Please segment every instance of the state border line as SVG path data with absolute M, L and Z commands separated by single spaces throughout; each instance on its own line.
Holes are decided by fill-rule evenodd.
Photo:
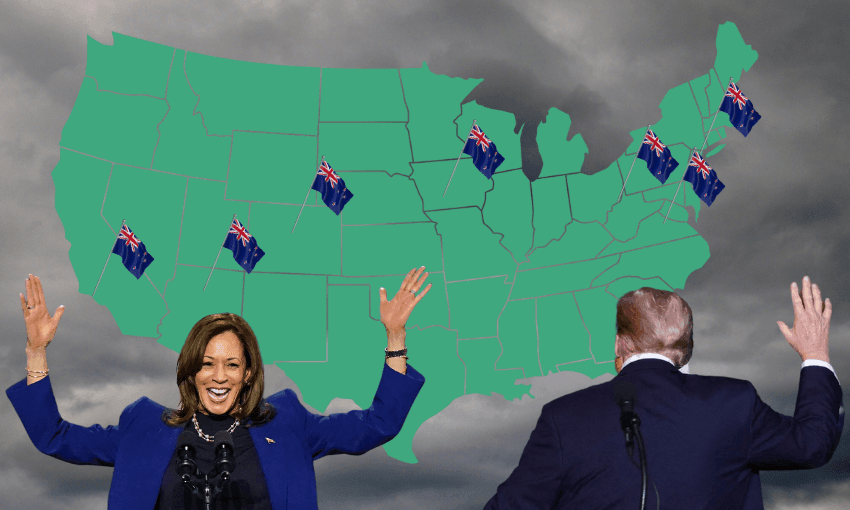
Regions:
M 319 276 L 345 278 L 378 278 L 391 277 L 406 276 L 407 273 L 368 275 L 341 275 L 325 273 L 310 273 L 290 272 L 268 271 L 259 271 L 255 270 L 250 274 L 277 274 L 286 275 L 309 276 Z M 205 266 L 178 262 L 177 266 L 191 267 L 203 269 L 213 269 L 212 266 Z M 219 267 L 215 267 L 214 270 L 222 271 L 245 272 L 243 269 L 235 269 Z M 443 271 L 429 271 L 429 274 L 443 274 Z M 332 285 L 342 285 L 340 284 L 329 284 Z
M 665 283 L 668 287 L 673 288 L 662 276 L 643 277 L 634 275 L 623 275 L 609 282 L 599 285 L 592 285 L 588 287 L 549 294 L 540 295 L 521 298 L 508 299 L 508 301 L 520 301 L 532 299 L 537 299 L 585 291 L 606 288 L 606 293 L 608 286 L 615 282 L 625 278 L 635 278 L 643 280 L 658 279 Z M 607 270 L 615 266 L 613 265 L 607 268 L 601 273 L 594 278 L 594 280 Z M 609 291 L 608 293 L 619 300 L 619 296 L 614 296 Z
M 205 122 L 203 112 L 197 111 L 197 108 L 200 103 L 200 95 L 196 93 L 189 79 L 187 70 L 186 69 L 186 64 L 190 51 L 184 50 L 184 55 L 183 66 L 184 76 L 192 94 L 198 98 L 192 110 L 192 116 L 200 115 L 202 124 L 206 136 L 215 137 L 230 137 L 232 140 L 232 134 L 228 135 L 210 134 Z
M 111 182 L 111 178 L 115 164 L 114 162 L 111 162 L 110 172 L 107 180 L 106 187 L 104 193 L 103 200 L 100 211 L 100 215 L 103 220 L 111 231 L 113 235 L 117 238 L 117 234 L 103 214 L 103 210 L 105 206 L 105 202 L 108 194 L 109 187 Z
M 170 112 L 171 106 L 167 98 L 168 94 L 168 89 L 175 56 L 176 56 L 176 47 L 173 53 L 166 80 L 166 84 L 164 98 L 166 104 L 168 108 L 160 121 L 156 125 L 157 139 L 151 157 L 150 169 L 153 169 L 153 166 L 158 146 L 162 135 L 160 129 L 161 124 L 166 120 Z
M 474 281 L 488 279 L 504 277 L 505 281 L 510 275 L 504 274 L 494 275 L 467 279 L 461 280 L 445 281 L 446 284 L 452 283 L 456 283 Z
M 84 80 L 88 78 L 94 80 L 96 87 L 96 92 L 102 92 L 125 96 L 132 97 L 146 97 L 158 100 L 166 101 L 164 100 L 166 99 L 148 94 L 136 94 L 124 93 L 111 90 L 107 89 L 100 89 L 98 79 L 93 76 L 85 75 Z
M 240 129 L 232 129 L 230 134 L 239 132 L 240 133 L 265 134 L 285 136 L 295 136 L 316 137 L 319 135 L 315 135 L 303 133 L 290 133 L 280 132 L 260 131 Z M 227 135 L 213 135 L 216 136 L 229 136 Z
M 517 272 L 533 271 L 543 269 L 592 261 L 614 256 L 620 255 L 634 251 L 656 247 L 661 245 L 701 236 L 697 233 L 689 236 L 660 242 L 640 247 L 613 253 L 600 257 L 596 257 L 594 258 L 549 265 L 525 269 L 518 269 Z
M 319 121 L 319 123 L 349 123 L 353 124 L 362 123 L 393 123 L 400 124 L 404 123 L 405 124 L 410 121 L 372 121 L 357 120 L 353 121 Z
M 186 188 L 184 194 L 183 207 L 182 211 L 181 216 L 180 228 L 178 233 L 177 248 L 175 254 L 174 269 L 174 273 L 172 277 L 166 281 L 165 286 L 163 292 L 163 298 L 167 293 L 167 289 L 168 283 L 176 278 L 177 261 L 179 260 L 179 252 L 180 244 L 182 237 L 182 232 L 183 224 L 185 216 L 185 210 L 187 199 L 188 193 L 189 181 L 187 177 Z
M 413 180 L 410 176 L 413 172 L 412 162 L 414 158 L 414 153 L 412 145 L 412 139 L 409 128 L 410 118 L 410 109 L 406 99 L 406 94 L 401 73 L 401 69 L 397 67 L 397 72 L 403 101 L 407 117 L 404 123 L 408 139 L 411 159 L 408 163 L 411 171 L 407 176 L 412 182 Z M 418 193 L 418 186 L 417 188 L 417 192 L 422 200 L 421 194 Z
M 342 224 L 343 227 L 352 227 L 369 226 L 392 225 L 415 224 L 433 224 L 433 221 L 411 221 L 409 222 L 382 223 L 364 224 Z
M 535 327 L 537 347 L 537 358 L 538 364 L 540 371 L 541 376 L 548 375 L 543 373 L 542 364 L 540 358 L 540 340 L 538 318 L 538 309 L 537 300 L 536 297 L 534 302 L 535 322 Z
M 447 159 L 429 160 L 411 161 L 411 164 L 432 163 L 439 162 L 452 162 L 457 160 L 459 158 L 451 158 Z M 461 157 L 460 160 L 472 160 L 472 157 Z
M 528 180 L 528 190 L 530 202 L 531 214 L 530 222 L 531 226 L 531 240 L 528 248 L 524 254 L 525 261 L 529 261 L 529 256 L 535 249 L 536 226 L 535 225 L 535 207 L 533 187 L 533 181 Z M 517 263 L 517 270 L 519 266 L 522 262 Z
M 177 173 L 160 170 L 153 168 L 142 167 L 138 166 L 111 160 L 90 154 L 69 147 L 61 146 L 58 147 L 62 150 L 66 150 L 88 157 L 113 164 L 136 169 L 160 173 L 193 179 L 215 182 L 226 183 L 226 181 Z

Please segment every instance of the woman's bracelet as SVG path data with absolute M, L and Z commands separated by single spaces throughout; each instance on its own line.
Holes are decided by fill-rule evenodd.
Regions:
M 32 370 L 26 368 L 27 374 L 27 376 L 35 379 L 36 378 L 42 378 L 47 376 L 49 372 L 49 368 L 44 371 L 40 371 Z
M 388 348 L 385 348 L 385 359 L 396 357 L 401 357 L 408 360 L 407 353 L 407 348 L 401 349 L 402 350 L 389 351 Z

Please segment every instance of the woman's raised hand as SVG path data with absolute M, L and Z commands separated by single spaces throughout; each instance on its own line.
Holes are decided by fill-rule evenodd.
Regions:
M 21 306 L 26 325 L 27 337 L 27 346 L 31 349 L 44 349 L 52 341 L 58 326 L 59 321 L 64 313 L 64 305 L 58 307 L 52 319 L 47 310 L 43 289 L 39 278 L 30 274 L 26 282 L 26 297 L 20 293 Z
M 415 305 L 425 296 L 431 287 L 430 283 L 419 295 L 415 295 L 420 289 L 429 273 L 422 273 L 426 267 L 422 266 L 418 270 L 412 269 L 405 277 L 398 291 L 391 301 L 387 301 L 387 294 L 384 288 L 379 289 L 380 299 L 380 313 L 382 322 L 389 333 L 396 333 L 403 332 L 408 318 Z

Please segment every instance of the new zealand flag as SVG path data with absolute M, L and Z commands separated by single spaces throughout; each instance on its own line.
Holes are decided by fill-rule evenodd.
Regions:
M 669 176 L 676 168 L 678 164 L 665 144 L 661 143 L 658 137 L 654 134 L 652 130 L 648 129 L 646 133 L 637 157 L 645 161 L 650 172 L 664 185 Z
M 138 279 L 140 278 L 146 268 L 151 264 L 154 259 L 146 250 L 145 246 L 124 223 L 113 248 L 112 252 L 121 256 L 123 265 Z
M 711 206 L 715 198 L 726 187 L 719 179 L 716 173 L 695 150 L 690 159 L 688 168 L 685 173 L 684 179 L 692 184 L 695 193 L 705 202 L 707 206 Z
M 746 137 L 754 125 L 759 121 L 761 117 L 755 109 L 753 104 L 738 88 L 735 83 L 730 83 L 719 109 L 729 115 L 731 124 Z
M 485 136 L 484 132 L 474 123 L 462 152 L 473 157 L 473 163 L 477 169 L 489 179 L 504 160 L 504 157 L 498 153 L 494 142 Z
M 264 255 L 264 251 L 259 248 L 257 241 L 238 220 L 234 218 L 227 236 L 222 247 L 229 249 L 233 252 L 234 259 L 249 275 L 257 263 Z
M 321 193 L 323 202 L 338 216 L 344 207 L 353 196 L 352 192 L 346 188 L 344 180 L 338 176 L 326 161 L 323 159 L 311 188 Z

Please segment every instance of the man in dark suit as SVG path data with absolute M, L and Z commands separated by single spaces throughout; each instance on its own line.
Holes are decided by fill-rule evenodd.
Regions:
M 625 385 L 634 388 L 634 408 L 645 447 L 648 476 L 646 509 L 763 509 L 759 470 L 816 468 L 828 462 L 837 446 L 844 423 L 841 388 L 829 360 L 828 334 L 832 308 L 829 300 L 821 301 L 820 289 L 805 276 L 801 294 L 795 282 L 791 288 L 795 319 L 793 329 L 777 322 L 786 339 L 803 359 L 794 417 L 780 415 L 762 402 L 751 382 L 731 378 L 688 375 L 678 370 L 690 360 L 693 344 L 693 321 L 690 306 L 675 293 L 645 287 L 625 294 L 617 303 L 616 368 L 618 375 L 612 380 L 559 398 L 545 405 L 515 470 L 485 507 L 489 510 L 639 508 L 642 486 L 637 444 L 630 460 L 620 422 L 621 409 L 614 394 Z

